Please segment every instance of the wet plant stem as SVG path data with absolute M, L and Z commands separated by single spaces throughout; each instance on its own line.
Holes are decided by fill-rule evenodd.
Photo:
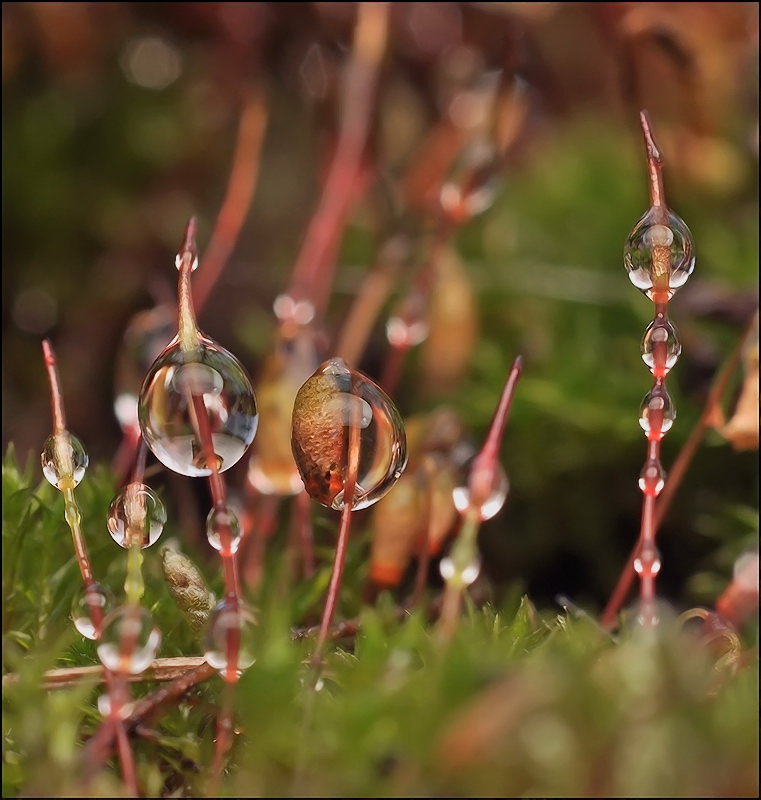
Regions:
M 653 523 L 655 530 L 659 528 L 669 509 L 678 489 L 715 414 L 715 409 L 720 402 L 740 361 L 743 349 L 753 329 L 754 321 L 752 317 L 745 330 L 714 380 L 705 402 L 702 412 L 676 458 L 667 477 L 662 491 L 657 500 Z M 607 630 L 615 629 L 617 616 L 628 595 L 635 577 L 634 564 L 640 545 L 639 540 L 632 550 L 608 602 L 600 616 L 600 624 Z
M 74 492 L 75 484 L 71 473 L 69 435 L 66 426 L 65 410 L 55 355 L 50 340 L 43 340 L 42 347 L 44 359 L 49 381 L 54 435 L 56 439 L 56 466 L 61 475 L 59 486 L 64 498 L 64 515 L 71 532 L 75 554 L 82 578 L 90 618 L 99 637 L 104 617 L 102 608 L 97 601 L 93 590 L 96 584 L 84 536 L 81 527 L 81 514 Z M 103 722 L 103 728 L 113 728 L 119 738 L 118 752 L 124 781 L 129 791 L 137 797 L 138 791 L 133 755 L 120 718 Z M 112 709 L 119 706 L 120 688 L 118 676 L 104 668 L 104 676 Z
M 359 424 L 350 424 L 349 429 L 348 460 L 343 492 L 343 503 L 335 558 L 317 641 L 311 660 L 313 665 L 317 669 L 321 668 L 323 650 L 328 637 L 337 604 L 348 545 L 348 542 L 354 498 L 359 466 L 360 446 Z

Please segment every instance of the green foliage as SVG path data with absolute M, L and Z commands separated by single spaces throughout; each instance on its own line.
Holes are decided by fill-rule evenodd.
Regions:
M 292 638 L 292 629 L 313 615 L 327 579 L 324 569 L 293 592 L 286 563 L 271 562 L 259 604 L 258 658 L 235 689 L 235 739 L 222 792 L 231 796 L 758 796 L 758 682 L 756 658 L 746 656 L 745 665 L 721 659 L 667 616 L 657 635 L 628 627 L 616 642 L 587 618 L 536 610 L 526 597 L 480 608 L 469 604 L 452 642 L 441 641 L 424 608 L 400 618 L 391 596 L 384 593 L 375 607 L 360 607 L 357 577 L 360 549 L 355 546 L 349 556 L 344 612 L 359 613 L 359 634 L 330 648 L 317 692 L 308 659 L 314 640 Z M 3 566 L 4 632 L 3 795 L 121 795 L 118 768 L 111 761 L 86 789 L 79 782 L 83 741 L 100 725 L 94 702 L 101 690 L 88 683 L 49 692 L 40 688 L 43 672 L 48 668 L 96 663 L 92 653 L 69 629 L 66 612 L 79 582 L 58 497 L 49 485 L 33 486 L 31 468 L 20 469 L 10 451 L 3 467 Z M 217 710 L 223 693 L 222 680 L 212 677 L 154 719 L 144 736 L 133 737 L 140 782 L 148 796 L 203 796 L 207 790 Z M 95 470 L 77 489 L 96 574 L 114 574 L 114 546 L 105 531 L 93 538 L 113 487 L 107 472 Z M 148 587 L 166 639 L 160 655 L 199 655 L 199 645 L 167 589 L 150 567 Z M 157 685 L 149 681 L 131 685 L 134 697 L 149 694 Z M 146 566 L 159 558 L 149 551 Z

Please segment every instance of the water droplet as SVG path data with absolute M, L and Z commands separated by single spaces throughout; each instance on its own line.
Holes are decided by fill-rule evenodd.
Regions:
M 661 568 L 661 557 L 657 548 L 651 544 L 646 544 L 641 546 L 634 560 L 633 564 L 635 572 L 639 575 L 647 575 L 654 576 L 658 574 Z
M 489 520 L 495 516 L 502 508 L 506 500 L 509 489 L 509 483 L 506 473 L 498 462 L 496 468 L 488 496 L 478 509 L 481 521 Z M 459 482 L 452 492 L 452 497 L 456 510 L 462 514 L 468 510 L 471 504 L 471 497 L 469 485 L 470 474 L 475 457 L 468 460 L 461 469 Z
M 461 587 L 466 587 L 472 584 L 476 579 L 480 572 L 480 559 L 476 554 L 471 561 L 463 565 L 457 565 L 452 557 L 448 556 L 442 558 L 439 564 L 439 570 L 442 577 L 448 584 Z
M 72 603 L 71 614 L 73 623 L 78 632 L 87 639 L 98 640 L 98 632 L 97 617 L 102 622 L 110 612 L 113 606 L 113 596 L 109 589 L 97 583 L 93 583 L 88 588 L 77 595 Z M 95 622 L 92 617 L 96 617 Z
M 650 323 L 644 335 L 641 346 L 641 354 L 644 362 L 654 374 L 662 376 L 669 372 L 676 362 L 682 349 L 674 327 L 670 322 L 659 319 L 655 319 Z M 656 366 L 656 359 L 659 363 Z M 658 352 L 660 347 L 661 353 Z
M 640 219 L 628 237 L 624 249 L 624 264 L 632 283 L 652 299 L 656 290 L 667 291 L 669 298 L 684 284 L 694 269 L 695 263 L 691 233 L 682 219 L 672 212 L 668 211 L 668 225 L 664 225 L 657 210 L 650 208 Z
M 216 669 L 227 682 L 235 682 L 243 672 L 255 662 L 255 628 L 258 622 L 251 609 L 239 602 L 224 599 L 216 605 L 210 614 L 205 641 L 205 658 L 208 664 Z
M 178 271 L 180 271 L 185 260 L 192 257 L 191 272 L 197 271 L 199 265 L 199 261 L 194 247 L 192 250 L 183 248 L 175 257 L 175 265 Z
M 99 696 L 97 700 L 97 707 L 100 714 L 105 718 L 110 717 L 112 705 L 111 702 L 111 697 L 107 693 Z M 126 703 L 120 704 L 116 718 L 120 719 L 124 719 L 128 718 L 134 709 L 135 705 L 132 701 Z
M 99 644 L 97 648 L 98 657 L 104 666 L 111 671 L 130 674 L 138 674 L 144 671 L 156 657 L 161 641 L 161 631 L 154 625 L 152 616 L 147 609 L 134 605 L 117 607 L 104 621 Z
M 109 509 L 107 525 L 110 534 L 116 543 L 126 549 L 134 542 L 143 548 L 153 545 L 160 536 L 167 518 L 165 507 L 159 496 L 147 485 L 140 483 L 131 483 L 113 500 Z
M 358 473 L 352 510 L 364 508 L 379 500 L 394 484 L 405 468 L 407 457 L 406 436 L 401 418 L 392 401 L 380 387 L 360 372 L 347 367 L 342 359 L 335 358 L 324 362 L 299 390 L 294 405 L 292 424 L 292 442 L 293 454 L 307 492 L 321 504 L 339 510 L 343 507 L 343 492 L 348 466 L 351 440 L 355 438 L 359 445 Z
M 314 317 L 315 313 L 314 305 L 309 300 L 296 300 L 286 294 L 282 294 L 277 296 L 273 304 L 273 309 L 276 316 L 282 323 L 294 323 L 298 326 L 304 326 L 310 323 Z
M 676 417 L 676 412 L 670 396 L 664 387 L 660 385 L 655 387 L 645 396 L 640 407 L 639 423 L 649 438 L 658 439 L 671 428 Z
M 439 198 L 442 209 L 454 222 L 463 222 L 489 209 L 495 200 L 498 187 L 497 175 L 498 169 L 498 158 L 495 147 L 484 138 L 477 138 L 470 143 L 455 161 L 451 174 L 442 186 Z
M 52 485 L 62 491 L 76 487 L 81 482 L 89 463 L 89 458 L 81 441 L 66 430 L 49 436 L 44 445 L 41 455 L 42 470 L 45 477 Z
M 214 548 L 224 555 L 229 555 L 238 551 L 241 538 L 241 527 L 237 516 L 229 507 L 215 507 L 208 513 L 206 524 L 208 541 Z M 229 544 L 227 544 L 227 534 L 222 535 L 225 528 L 229 529 Z
M 423 342 L 427 337 L 429 328 L 426 320 L 417 320 L 407 321 L 398 316 L 393 316 L 388 319 L 386 326 L 386 332 L 387 338 L 390 344 L 395 347 L 403 347 L 407 348 L 415 346 Z
M 254 392 L 246 370 L 234 355 L 199 333 L 197 347 L 190 351 L 183 350 L 176 337 L 158 357 L 146 376 L 140 395 L 139 420 L 144 439 L 159 461 L 175 472 L 192 477 L 210 476 L 215 466 L 222 473 L 239 461 L 253 440 L 257 429 L 258 417 Z M 210 464 L 204 443 L 204 429 L 207 424 L 213 448 L 214 465 Z M 200 417 L 197 412 L 198 404 L 202 405 Z
M 665 483 L 666 474 L 661 465 L 658 461 L 648 460 L 645 464 L 640 474 L 638 484 L 640 489 L 644 494 L 656 496 L 660 494 Z

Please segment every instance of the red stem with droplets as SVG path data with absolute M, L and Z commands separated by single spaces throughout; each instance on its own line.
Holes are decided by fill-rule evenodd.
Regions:
M 665 484 L 656 504 L 654 526 L 658 529 L 668 511 L 680 485 L 715 412 L 716 407 L 727 389 L 730 380 L 740 361 L 744 346 L 753 329 L 754 319 L 752 318 L 729 357 L 716 377 L 706 399 L 702 413 L 674 462 L 666 479 Z M 600 616 L 600 624 L 609 631 L 615 627 L 617 614 L 628 595 L 635 577 L 634 564 L 639 547 L 638 541 L 633 548 L 609 600 Z

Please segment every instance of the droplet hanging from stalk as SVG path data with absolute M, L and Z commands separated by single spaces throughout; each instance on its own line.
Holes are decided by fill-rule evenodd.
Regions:
M 407 460 L 406 437 L 402 420 L 393 402 L 378 385 L 360 372 L 349 368 L 341 358 L 333 358 L 323 363 L 299 390 L 294 405 L 292 424 L 292 442 L 293 454 L 306 489 L 310 496 L 325 506 L 338 510 L 343 508 L 352 433 L 358 442 L 358 467 L 351 509 L 357 510 L 373 504 L 391 488 L 403 471 Z
M 234 355 L 199 331 L 196 325 L 190 292 L 190 274 L 198 265 L 194 233 L 195 221 L 191 219 L 186 232 L 185 242 L 176 259 L 179 272 L 179 333 L 158 357 L 147 374 L 140 393 L 139 422 L 144 439 L 158 460 L 173 471 L 192 477 L 210 476 L 214 471 L 223 472 L 239 461 L 253 440 L 257 430 L 258 416 L 254 391 L 246 370 Z

